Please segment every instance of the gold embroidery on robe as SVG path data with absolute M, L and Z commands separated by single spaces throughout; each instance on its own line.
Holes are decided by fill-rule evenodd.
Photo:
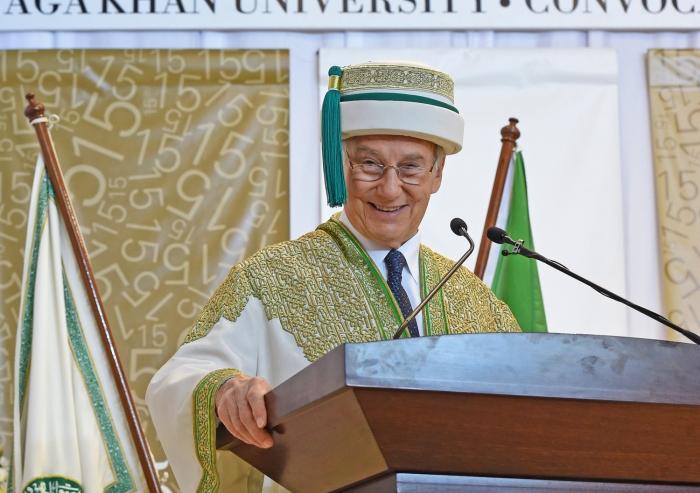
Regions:
M 462 266 L 447 283 L 442 287 L 447 326 L 450 334 L 490 332 L 521 332 L 515 318 L 506 304 L 496 298 L 493 292 L 474 274 Z M 455 262 L 425 248 L 435 262 L 440 277 L 447 273 Z
M 328 233 L 338 245 L 350 267 L 363 288 L 366 298 L 371 301 L 369 304 L 380 327 L 380 337 L 372 340 L 383 340 L 390 339 L 403 321 L 403 317 L 397 303 L 384 279 L 379 272 L 377 267 L 348 229 L 338 220 L 336 215 L 318 228 Z
M 219 486 L 219 479 L 216 467 L 216 429 L 217 423 L 215 411 L 215 397 L 220 385 L 226 380 L 242 373 L 238 370 L 229 368 L 216 370 L 206 375 L 197 386 L 193 394 L 193 420 L 195 443 L 195 449 L 198 460 L 203 470 L 202 477 L 197 489 L 197 493 L 212 493 L 217 491 Z
M 347 342 L 366 342 L 381 339 L 381 325 L 392 322 L 384 309 L 377 318 L 375 311 L 378 304 L 371 302 L 369 296 L 379 292 L 368 277 L 352 267 L 333 237 L 320 228 L 295 240 L 270 246 L 234 267 L 226 280 L 206 305 L 184 342 L 191 342 L 208 334 L 216 322 L 222 318 L 236 322 L 251 295 L 262 301 L 268 320 L 278 318 L 284 330 L 291 333 L 309 361 L 314 361 L 338 345 Z M 394 313 L 393 327 L 398 328 L 399 319 Z M 388 306 L 385 295 L 382 302 Z
M 441 335 L 448 334 L 444 304 L 444 287 L 428 302 L 427 309 L 423 309 L 424 323 L 424 331 L 426 336 Z M 420 249 L 420 269 L 421 299 L 425 299 L 439 281 L 441 277 L 434 259 L 434 253 L 427 247 L 421 244 Z
M 239 317 L 251 295 L 262 301 L 268 320 L 278 318 L 284 330 L 292 334 L 307 359 L 312 362 L 338 345 L 347 342 L 366 342 L 390 338 L 403 320 L 398 305 L 377 268 L 352 234 L 334 217 L 316 230 L 297 239 L 268 247 L 236 266 L 206 305 L 196 323 L 185 339 L 187 343 L 205 336 L 221 318 L 234 322 Z M 426 334 L 434 335 L 476 332 L 519 331 L 517 323 L 505 304 L 499 301 L 487 287 L 466 268 L 460 268 L 429 304 L 424 314 Z M 420 249 L 421 281 L 421 295 L 425 296 L 454 263 L 422 245 Z

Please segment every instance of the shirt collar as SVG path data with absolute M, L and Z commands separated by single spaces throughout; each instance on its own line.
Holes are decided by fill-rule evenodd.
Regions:
M 386 279 L 386 267 L 384 260 L 391 249 L 387 246 L 367 238 L 360 234 L 352 224 L 343 209 L 340 216 L 340 220 L 359 242 L 379 269 Z M 406 266 L 411 276 L 416 283 L 419 283 L 419 262 L 420 240 L 420 230 L 414 236 L 401 245 L 398 249 L 404 256 L 407 262 Z

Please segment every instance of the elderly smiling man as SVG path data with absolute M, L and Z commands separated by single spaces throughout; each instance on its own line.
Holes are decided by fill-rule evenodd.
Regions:
M 224 491 L 261 491 L 264 476 L 231 454 L 219 458 L 236 463 L 218 468 L 213 436 L 219 419 L 235 437 L 262 448 L 273 447 L 273 439 L 265 428 L 267 417 L 263 395 L 335 347 L 346 342 L 365 342 L 387 339 L 454 263 L 420 244 L 419 228 L 432 194 L 438 191 L 443 179 L 445 155 L 457 153 L 462 148 L 463 121 L 453 104 L 453 82 L 449 76 L 432 68 L 405 62 L 382 62 L 331 69 L 329 88 L 323 108 L 323 147 L 326 184 L 330 205 L 344 204 L 344 209 L 314 231 L 297 239 L 268 247 L 236 266 L 205 307 L 183 345 L 153 378 L 146 397 L 159 437 L 183 492 L 214 492 L 221 486 Z M 408 327 L 408 337 L 481 332 L 520 330 L 508 307 L 463 266 Z

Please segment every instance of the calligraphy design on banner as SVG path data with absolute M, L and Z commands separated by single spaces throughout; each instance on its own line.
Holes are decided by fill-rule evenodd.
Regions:
M 689 330 L 700 333 L 700 220 L 698 216 L 700 212 L 700 50 L 650 50 L 648 54 L 648 75 L 656 178 L 657 200 L 661 245 L 661 269 L 667 319 Z M 685 338 L 669 330 L 669 339 L 687 342 Z
M 23 114 L 26 93 L 34 91 L 47 110 L 62 119 L 52 130 L 52 136 L 119 352 L 150 445 L 157 461 L 166 460 L 151 424 L 144 397 L 152 375 L 179 347 L 203 306 L 233 266 L 261 248 L 289 238 L 288 154 L 289 138 L 289 89 L 288 52 L 284 50 L 26 50 L 0 52 L 4 69 L 0 71 L 0 447 L 11 449 L 13 360 L 19 308 L 22 260 L 31 182 L 39 148 L 35 133 Z M 171 474 L 168 486 L 178 492 Z

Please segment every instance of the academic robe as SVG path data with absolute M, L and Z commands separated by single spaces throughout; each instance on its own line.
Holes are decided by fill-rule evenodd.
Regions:
M 336 215 L 313 231 L 297 239 L 267 247 L 235 266 L 207 304 L 177 352 L 155 375 L 149 386 L 146 398 L 153 422 L 182 492 L 213 493 L 220 487 L 227 493 L 261 492 L 263 475 L 229 452 L 218 453 L 219 461 L 226 460 L 227 466 L 217 468 L 215 396 L 220 385 L 227 379 L 242 373 L 264 377 L 275 387 L 338 345 L 390 339 L 403 320 L 400 309 L 379 271 L 357 240 Z M 520 330 L 510 310 L 468 269 L 461 267 L 422 311 L 425 336 L 486 332 L 514 332 Z M 420 271 L 421 291 L 423 298 L 455 263 L 421 244 L 420 251 Z M 265 491 L 284 491 L 274 484 Z

